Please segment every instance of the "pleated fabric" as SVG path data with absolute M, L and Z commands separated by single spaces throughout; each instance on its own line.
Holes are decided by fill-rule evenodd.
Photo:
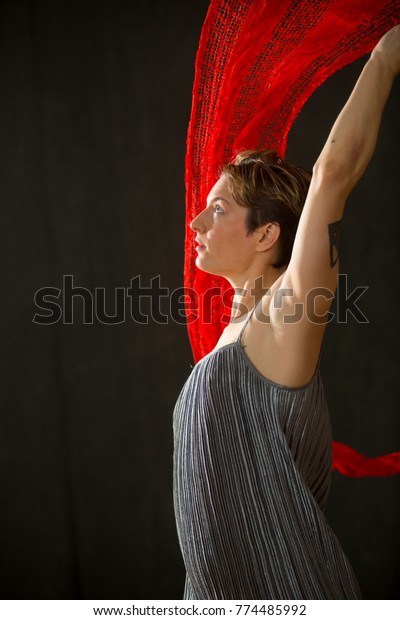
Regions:
M 174 411 L 174 502 L 178 535 L 187 572 L 184 600 L 253 600 L 356 599 L 361 597 L 356 578 L 339 542 L 329 527 L 323 512 L 327 499 L 331 477 L 332 440 L 329 415 L 318 367 L 309 383 L 299 388 L 286 387 L 268 380 L 252 365 L 241 344 L 242 333 L 251 317 L 250 313 L 237 340 L 206 355 L 193 368 L 179 395 Z

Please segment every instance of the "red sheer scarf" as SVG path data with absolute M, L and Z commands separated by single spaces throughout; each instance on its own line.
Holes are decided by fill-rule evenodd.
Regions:
M 205 205 L 207 196 L 217 178 L 220 167 L 241 149 L 258 148 L 274 148 L 284 156 L 288 132 L 303 105 L 318 85 L 336 71 L 370 51 L 385 31 L 400 21 L 400 0 L 268 0 L 212 0 L 203 27 L 196 59 L 191 116 L 188 131 L 186 162 L 186 224 L 184 282 L 187 298 L 186 306 L 189 338 L 196 362 L 214 348 L 229 318 L 233 291 L 225 279 L 202 272 L 195 265 L 194 235 L 189 226 L 190 222 Z M 340 444 L 334 443 L 334 467 L 347 476 L 386 475 L 400 472 L 400 454 L 369 459 Z

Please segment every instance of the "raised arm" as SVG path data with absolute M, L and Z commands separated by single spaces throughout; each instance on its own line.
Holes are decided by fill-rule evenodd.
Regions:
M 290 262 L 282 286 L 293 289 L 295 300 L 304 300 L 310 290 L 319 287 L 326 288 L 335 293 L 338 268 L 338 238 L 341 218 L 347 197 L 362 175 L 374 151 L 383 110 L 391 89 L 395 77 L 400 71 L 400 24 L 392 29 L 382 38 L 374 49 L 359 78 L 346 104 L 335 122 L 324 147 L 313 169 L 313 175 L 307 199 L 301 216 Z M 318 298 L 317 313 L 322 315 L 328 308 L 331 302 L 322 296 Z

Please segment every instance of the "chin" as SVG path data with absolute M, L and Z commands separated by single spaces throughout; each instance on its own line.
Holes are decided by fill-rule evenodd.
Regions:
M 198 256 L 195 261 L 196 267 L 200 270 L 206 273 L 208 273 L 212 275 L 218 276 L 222 275 L 217 271 L 212 269 L 212 267 L 208 267 L 205 263 L 205 261 L 199 260 Z
M 222 271 L 215 268 L 215 269 L 201 265 L 197 264 L 197 262 L 196 261 L 196 265 L 198 269 L 202 271 L 211 275 L 227 279 L 229 280 L 229 275 L 227 271 Z
M 203 267 L 196 264 L 197 268 L 202 271 L 211 275 L 219 276 L 220 274 L 208 268 Z

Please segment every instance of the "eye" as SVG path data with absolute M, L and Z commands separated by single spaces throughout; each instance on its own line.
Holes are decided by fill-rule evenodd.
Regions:
M 222 213 L 224 212 L 222 207 L 220 205 L 216 204 L 214 208 L 214 212 Z M 220 211 L 217 211 L 217 209 L 220 209 Z

